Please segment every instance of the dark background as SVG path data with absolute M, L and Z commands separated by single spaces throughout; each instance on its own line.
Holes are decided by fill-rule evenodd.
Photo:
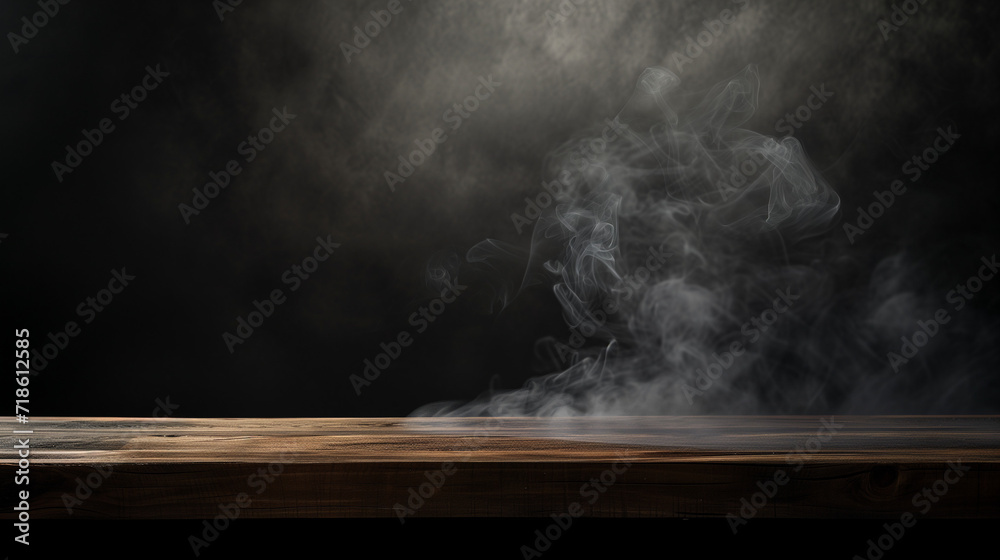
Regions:
M 4 118 L 0 256 L 4 327 L 29 328 L 36 349 L 76 315 L 76 306 L 108 284 L 111 270 L 125 266 L 137 279 L 32 379 L 31 415 L 149 417 L 168 398 L 175 416 L 401 416 L 433 400 L 472 398 L 489 388 L 516 388 L 537 372 L 532 343 L 542 335 L 568 336 L 554 300 L 544 289 L 525 294 L 500 313 L 490 312 L 491 281 L 478 280 L 359 397 L 348 380 L 407 324 L 407 317 L 436 295 L 426 282 L 427 263 L 442 262 L 488 237 L 526 245 L 508 218 L 539 190 L 545 155 L 572 135 L 616 113 L 644 67 L 662 65 L 730 2 L 585 2 L 556 27 L 544 18 L 559 2 L 404 2 L 404 10 L 348 65 L 340 49 L 384 2 L 244 2 L 220 21 L 210 3 L 70 2 L 17 53 L 0 47 Z M 807 99 L 810 86 L 824 83 L 836 93 L 796 134 L 843 201 L 843 221 L 898 175 L 903 160 L 924 148 L 938 126 L 953 124 L 963 137 L 857 244 L 844 283 L 864 286 L 877 259 L 902 250 L 914 257 L 913 285 L 886 288 L 943 294 L 996 248 L 997 4 L 988 2 L 928 2 L 885 42 L 875 22 L 891 12 L 889 1 L 826 3 L 750 0 L 741 20 L 683 71 L 684 87 L 698 92 L 753 62 L 761 72 L 760 108 L 746 128 L 776 135 L 774 123 Z M 759 547 L 789 556 L 804 549 L 848 558 L 881 532 L 880 522 L 757 522 L 735 539 L 722 521 L 617 522 L 586 520 L 547 556 L 636 553 L 635 549 L 733 553 Z M 544 521 L 502 520 L 416 520 L 401 529 L 395 520 L 237 523 L 212 551 L 218 557 L 243 548 L 305 546 L 328 553 L 357 545 L 420 556 L 489 538 L 495 555 L 518 558 L 518 546 Z M 174 557 L 189 553 L 183 539 L 198 521 L 151 524 L 36 524 L 37 547 L 85 546 Z M 997 413 L 994 336 L 1000 289 L 987 284 L 960 328 L 982 352 L 962 357 L 976 366 L 947 413 Z M 440 123 L 443 110 L 473 92 L 478 77 L 492 74 L 502 85 L 406 183 L 390 194 L 381 174 Z M 271 108 L 287 106 L 297 119 L 187 226 L 177 208 L 236 154 L 237 144 L 269 121 Z M 282 285 L 281 273 L 311 253 L 316 237 L 329 235 L 342 246 L 231 356 L 221 338 L 261 298 Z M 50 164 L 107 116 L 112 100 L 139 84 L 149 64 L 171 73 L 62 183 L 56 180 Z M 990 534 L 985 524 L 926 522 L 893 553 L 899 558 L 935 546 L 955 553 Z M 6 33 L 39 8 L 31 1 L 8 1 L 0 6 L 0 27 Z
M 733 537 L 726 520 L 636 519 L 606 519 L 580 518 L 540 558 L 643 558 L 655 554 L 674 556 L 699 554 L 709 558 L 764 554 L 782 558 L 802 556 L 849 560 L 858 555 L 864 559 L 868 539 L 875 539 L 885 531 L 882 520 L 789 520 L 755 519 Z M 534 531 L 545 529 L 551 519 L 500 519 L 412 519 L 402 526 L 394 519 L 341 520 L 236 520 L 208 549 L 203 549 L 200 558 L 233 558 L 237 555 L 282 556 L 302 551 L 337 556 L 364 551 L 385 557 L 420 558 L 454 557 L 472 554 L 477 558 L 523 559 L 520 547 L 535 538 Z M 70 520 L 32 524 L 32 534 L 39 533 L 31 552 L 55 555 L 66 552 L 70 541 L 74 550 L 98 550 L 111 558 L 127 558 L 139 553 L 151 558 L 194 558 L 185 540 L 188 535 L 201 529 L 201 521 L 119 522 L 112 527 L 116 537 L 102 541 L 100 536 L 110 525 L 99 521 Z M 989 546 L 992 520 L 921 520 L 882 556 L 883 560 L 967 554 Z
M 556 26 L 545 19 L 558 2 L 403 2 L 404 10 L 349 64 L 338 47 L 385 4 L 366 2 L 244 2 L 220 22 L 211 3 L 69 3 L 16 53 L 1 48 L 5 125 L 2 143 L 6 170 L 0 212 L 3 318 L 9 327 L 29 328 L 35 349 L 76 316 L 76 306 L 108 284 L 111 270 L 124 266 L 137 278 L 32 380 L 32 415 L 147 416 L 168 396 L 175 416 L 400 416 L 430 401 L 472 398 L 490 388 L 515 388 L 537 372 L 532 343 L 542 335 L 568 336 L 554 299 L 545 289 L 523 295 L 500 313 L 489 311 L 490 282 L 480 278 L 359 397 L 348 380 L 407 324 L 408 316 L 437 295 L 426 280 L 427 267 L 490 237 L 527 246 L 529 234 L 518 235 L 508 217 L 539 191 L 545 155 L 572 135 L 616 114 L 645 66 L 667 65 L 709 18 L 742 3 L 587 2 Z M 865 284 L 877 258 L 902 250 L 915 258 L 914 289 L 940 295 L 973 272 L 980 256 L 994 253 L 997 239 L 995 171 L 997 47 L 993 38 L 998 10 L 992 3 L 927 3 L 885 42 L 875 21 L 891 13 L 888 2 L 858 2 L 847 6 L 749 0 L 738 21 L 683 71 L 684 87 L 696 92 L 754 62 L 761 73 L 760 107 L 746 128 L 776 135 L 775 121 L 807 100 L 810 86 L 824 84 L 836 94 L 795 134 L 842 200 L 842 220 L 855 220 L 855 208 L 899 176 L 903 160 L 927 146 L 937 126 L 953 125 L 963 136 L 857 243 L 846 283 Z M 382 174 L 441 122 L 442 111 L 473 92 L 479 76 L 491 75 L 503 85 L 393 194 Z M 284 106 L 298 117 L 187 226 L 177 207 L 234 157 L 238 144 Z M 959 330 L 980 337 L 977 382 L 954 389 L 996 396 L 992 341 L 1000 291 L 988 283 Z M 274 288 L 284 288 L 289 299 L 231 355 L 221 337 Z M 117 128 L 60 183 L 50 164 L 106 116 Z M 318 237 L 328 235 L 341 246 L 298 291 L 289 294 L 280 274 L 310 254 Z M 139 84 L 149 64 L 171 74 L 122 122 L 108 108 L 115 98 Z M 19 19 L 38 10 L 32 2 L 6 2 L 0 12 L 4 30 L 19 30 Z M 996 412 L 996 406 L 971 399 L 942 412 Z

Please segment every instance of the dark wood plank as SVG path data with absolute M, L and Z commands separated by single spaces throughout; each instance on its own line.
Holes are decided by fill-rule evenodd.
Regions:
M 718 517 L 752 511 L 755 517 L 897 518 L 906 511 L 921 517 L 950 518 L 1000 517 L 1000 417 L 721 417 L 694 417 L 349 419 L 192 419 L 38 418 L 31 421 L 31 505 L 33 518 L 208 518 L 246 494 L 250 505 L 240 508 L 241 517 L 546 516 L 578 509 L 584 515 L 614 517 Z M 3 436 L 3 491 L 13 491 L 13 436 Z M 7 420 L 1 433 L 24 427 Z M 926 487 L 933 497 L 919 497 Z

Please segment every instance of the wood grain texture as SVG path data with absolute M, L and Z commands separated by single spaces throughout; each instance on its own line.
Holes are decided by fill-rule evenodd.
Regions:
M 755 513 L 755 517 L 896 518 L 908 510 L 919 517 L 1000 518 L 1000 417 L 750 417 L 706 417 L 510 418 L 224 419 L 39 418 L 30 421 L 32 518 L 76 518 L 209 518 L 244 492 L 251 504 L 241 509 L 241 517 L 393 517 L 407 509 L 406 517 L 547 516 L 579 504 L 585 515 L 612 517 L 718 517 L 735 513 L 771 480 L 787 478 Z M 2 437 L 2 489 L 12 496 L 15 464 L 12 435 Z M 919 492 L 936 484 L 940 494 L 924 514 Z M 7 419 L 0 434 L 24 428 Z M 948 462 L 968 468 L 956 472 Z M 10 507 L 0 515 L 12 519 Z

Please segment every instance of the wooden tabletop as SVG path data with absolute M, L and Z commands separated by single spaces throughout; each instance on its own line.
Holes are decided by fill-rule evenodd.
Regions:
M 443 461 L 465 459 L 477 462 L 589 462 L 622 458 L 639 462 L 780 462 L 799 445 L 804 460 L 849 463 L 962 459 L 979 462 L 1000 462 L 1000 416 L 767 416 L 700 416 L 688 417 L 474 418 L 301 418 L 249 419 L 41 418 L 31 419 L 33 460 L 42 464 L 199 462 L 270 462 L 283 453 L 294 463 Z M 0 429 L 2 435 L 20 427 L 8 420 Z M 5 434 L 1 445 L 10 451 L 14 436 Z M 0 460 L 0 464 L 13 464 L 16 458 L 8 452 Z
M 941 479 L 956 461 L 964 471 L 946 500 L 942 499 L 928 515 L 940 517 L 1000 517 L 1000 416 L 702 416 L 696 417 L 482 418 L 301 418 L 263 419 L 33 418 L 27 426 L 4 420 L 0 468 L 6 471 L 0 485 L 10 492 L 16 460 L 13 430 L 31 429 L 30 440 L 34 516 L 50 517 L 185 518 L 215 515 L 218 505 L 245 491 L 257 498 L 245 514 L 250 517 L 346 517 L 399 516 L 396 506 L 443 468 L 445 480 L 412 516 L 543 516 L 565 510 L 584 491 L 581 487 L 613 466 L 618 473 L 605 498 L 584 508 L 592 516 L 723 516 L 734 511 L 780 471 L 791 479 L 769 502 L 763 517 L 896 517 L 911 506 L 913 494 Z M 258 497 L 252 475 L 262 468 L 280 472 Z M 66 496 L 88 495 L 80 504 L 68 508 Z M 99 488 L 79 490 L 88 476 Z

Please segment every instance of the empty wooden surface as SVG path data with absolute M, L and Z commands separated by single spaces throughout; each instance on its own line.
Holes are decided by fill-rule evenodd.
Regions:
M 400 517 L 471 516 L 549 516 L 579 504 L 587 516 L 640 517 L 713 517 L 735 514 L 778 474 L 789 477 L 754 513 L 754 517 L 837 517 L 896 518 L 908 510 L 922 517 L 1000 517 L 1000 417 L 974 416 L 946 417 L 715 417 L 504 418 L 224 419 L 34 418 L 28 426 L 3 422 L 2 489 L 11 496 L 16 461 L 12 430 L 30 428 L 31 464 L 31 505 L 33 518 L 210 518 L 244 492 L 252 502 L 240 512 L 243 517 Z M 925 514 L 914 502 L 914 496 L 936 484 L 946 490 Z M 950 468 L 955 482 L 941 483 Z M 13 518 L 10 507 L 2 515 Z

